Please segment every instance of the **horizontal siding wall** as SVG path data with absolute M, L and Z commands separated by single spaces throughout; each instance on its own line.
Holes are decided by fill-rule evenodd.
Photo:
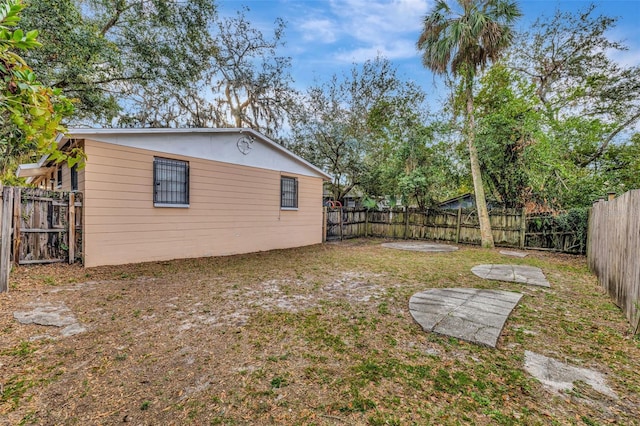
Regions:
M 84 174 L 85 198 L 84 261 L 86 267 L 195 257 L 227 255 L 316 244 L 322 242 L 322 180 L 318 178 L 179 156 L 157 155 L 163 157 L 188 161 L 190 168 L 190 208 L 165 208 L 153 206 L 153 151 L 88 141 L 84 145 L 88 158 Z M 299 184 L 299 209 L 294 211 L 280 210 L 280 175 L 297 177 Z

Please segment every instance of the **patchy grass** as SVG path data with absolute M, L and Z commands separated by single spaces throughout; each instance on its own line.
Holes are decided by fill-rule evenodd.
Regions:
M 61 265 L 21 267 L 12 273 L 12 292 L 0 296 L 0 385 L 0 416 L 12 424 L 199 424 L 221 425 L 264 424 L 327 425 L 518 424 L 639 424 L 640 412 L 640 340 L 632 336 L 624 316 L 603 293 L 581 257 L 534 253 L 523 259 L 504 257 L 496 251 L 463 246 L 453 253 L 421 253 L 381 248 L 379 240 L 357 240 L 343 243 L 220 258 L 207 258 L 87 269 Z M 408 300 L 415 292 L 439 287 L 473 287 L 516 291 L 525 294 L 507 322 L 497 350 L 483 347 L 422 331 L 408 313 Z M 524 350 L 537 352 L 570 364 L 603 372 L 619 397 L 616 401 L 579 382 L 573 391 L 558 395 L 551 394 L 523 370 Z M 62 339 L 52 327 L 17 324 L 10 314 L 35 302 L 64 303 L 89 331 Z M 514 263 L 542 267 L 552 285 L 551 289 L 479 279 L 469 269 L 479 263 Z

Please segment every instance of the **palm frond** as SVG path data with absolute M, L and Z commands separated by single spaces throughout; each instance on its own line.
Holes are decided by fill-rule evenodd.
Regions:
M 462 70 L 475 72 L 478 68 L 483 69 L 488 63 L 496 61 L 513 39 L 512 24 L 521 14 L 515 1 L 507 0 L 456 0 L 458 13 L 444 0 L 438 0 L 431 12 L 424 19 L 424 26 L 417 43 L 417 48 L 421 51 L 424 65 L 436 73 L 442 74 L 448 71 L 457 76 Z

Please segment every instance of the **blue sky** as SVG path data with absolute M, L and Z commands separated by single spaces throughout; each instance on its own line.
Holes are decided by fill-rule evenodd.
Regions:
M 292 73 L 298 89 L 304 89 L 316 80 L 324 81 L 334 74 L 341 74 L 349 70 L 353 63 L 361 63 L 368 59 L 372 59 L 379 53 L 393 62 L 397 67 L 401 77 L 420 83 L 429 94 L 441 90 L 430 74 L 422 65 L 415 43 L 420 32 L 422 19 L 433 5 L 433 0 L 218 0 L 219 12 L 223 15 L 233 14 L 244 5 L 251 10 L 247 15 L 251 22 L 266 35 L 272 32 L 274 20 L 280 16 L 287 24 L 285 35 L 286 47 L 279 49 L 279 55 L 292 57 Z M 592 3 L 597 6 L 596 12 L 619 18 L 618 24 L 610 36 L 629 45 L 629 51 L 617 54 L 614 59 L 627 65 L 640 65 L 640 0 L 607 0 L 601 1 L 565 0 L 521 0 L 519 4 L 524 15 L 515 28 L 524 29 L 541 15 L 552 16 L 556 9 L 567 11 L 582 10 Z

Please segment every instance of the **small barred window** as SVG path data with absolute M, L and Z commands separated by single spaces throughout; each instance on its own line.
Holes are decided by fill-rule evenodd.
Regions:
M 154 206 L 177 207 L 184 207 L 189 205 L 189 163 L 185 161 L 175 160 L 155 157 L 154 160 Z

